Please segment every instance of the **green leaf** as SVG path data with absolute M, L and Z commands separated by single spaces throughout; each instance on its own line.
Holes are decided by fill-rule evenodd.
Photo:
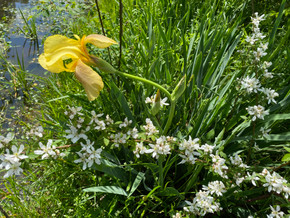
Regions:
M 283 148 L 287 151 L 290 152 L 290 148 L 284 146 Z
M 282 159 L 282 161 L 286 162 L 290 161 L 290 153 L 286 154 L 285 154 Z
M 178 190 L 172 187 L 166 187 L 165 189 L 158 192 L 158 196 L 169 196 L 167 197 L 172 196 L 178 196 L 182 198 L 184 198 L 179 192 Z
M 125 191 L 125 190 L 119 187 L 115 186 L 96 186 L 98 187 L 94 187 L 83 189 L 84 192 L 94 192 L 103 193 L 114 194 L 128 196 L 128 195 Z
M 120 105 L 121 108 L 125 114 L 128 118 L 128 119 L 133 121 L 133 125 L 135 122 L 135 120 L 130 109 L 126 99 L 123 94 L 115 84 L 114 82 L 109 83 L 111 84 L 112 92 L 113 95 L 117 100 Z
M 146 177 L 144 176 L 145 174 L 141 172 L 139 172 L 136 177 L 134 182 L 131 188 L 130 192 L 128 196 L 131 196 L 140 184 L 143 179 Z

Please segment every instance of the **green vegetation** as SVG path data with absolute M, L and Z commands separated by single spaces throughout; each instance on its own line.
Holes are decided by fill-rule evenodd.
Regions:
M 32 1 L 34 6 L 29 10 L 12 12 L 24 19 L 24 25 L 15 32 L 29 38 L 35 45 L 42 39 L 41 50 L 48 36 L 58 34 L 74 39 L 74 35 L 80 36 L 95 34 L 105 35 L 119 43 L 103 50 L 87 44 L 90 54 L 102 58 L 119 71 L 108 73 L 97 64 L 91 68 L 102 77 L 105 86 L 96 100 L 89 102 L 84 88 L 73 72 L 35 74 L 26 69 L 23 55 L 17 54 L 17 65 L 8 61 L 6 52 L 9 48 L 4 31 L 0 31 L 0 90 L 1 94 L 0 115 L 0 176 L 0 215 L 21 217 L 160 217 L 274 217 L 275 210 L 279 217 L 288 216 L 290 209 L 289 145 L 290 93 L 289 81 L 290 58 L 289 1 L 265 1 L 208 0 L 204 1 L 162 0 L 93 1 L 69 0 Z M 63 64 L 68 65 L 73 58 L 68 56 Z M 8 28 L 8 23 L 3 22 L 0 27 Z

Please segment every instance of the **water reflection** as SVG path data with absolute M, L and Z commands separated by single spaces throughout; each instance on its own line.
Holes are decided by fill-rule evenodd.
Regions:
M 24 5 L 28 5 L 29 4 L 29 0 L 1 0 L 0 3 L 0 19 L 2 20 L 3 17 L 7 17 L 10 18 L 15 16 L 12 10 L 12 9 L 17 8 L 19 8 Z M 9 21 L 9 20 L 10 19 L 6 20 Z

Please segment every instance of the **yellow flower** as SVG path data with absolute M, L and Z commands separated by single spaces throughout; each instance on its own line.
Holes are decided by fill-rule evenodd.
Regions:
M 75 35 L 75 39 L 71 39 L 61 35 L 57 35 L 51 36 L 46 39 L 44 43 L 44 53 L 39 56 L 39 62 L 42 67 L 47 70 L 53 73 L 59 73 L 64 71 L 71 72 L 75 72 L 76 78 L 80 81 L 83 86 L 90 101 L 94 100 L 99 96 L 99 92 L 102 90 L 104 85 L 102 79 L 99 74 L 94 71 L 89 65 L 97 66 L 96 62 L 98 58 L 90 55 L 86 48 L 86 44 L 90 43 L 99 48 L 106 48 L 113 44 L 118 44 L 115 41 L 105 36 L 96 34 L 94 34 L 87 36 L 83 36 L 82 39 Z

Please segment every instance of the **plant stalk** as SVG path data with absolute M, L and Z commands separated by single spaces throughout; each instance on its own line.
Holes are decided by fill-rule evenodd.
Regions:
M 175 110 L 176 102 L 177 101 L 171 101 L 169 116 L 166 124 L 163 131 L 163 135 L 167 135 L 166 134 L 170 127 L 172 122 Z
M 172 98 L 170 93 L 165 88 L 158 84 L 150 80 L 148 80 L 144 78 L 137 76 L 121 72 L 116 70 L 114 73 L 116 73 L 122 76 L 133 79 L 134 80 L 140 81 L 147 84 L 151 85 L 159 89 L 168 97 L 171 102 L 172 102 Z

